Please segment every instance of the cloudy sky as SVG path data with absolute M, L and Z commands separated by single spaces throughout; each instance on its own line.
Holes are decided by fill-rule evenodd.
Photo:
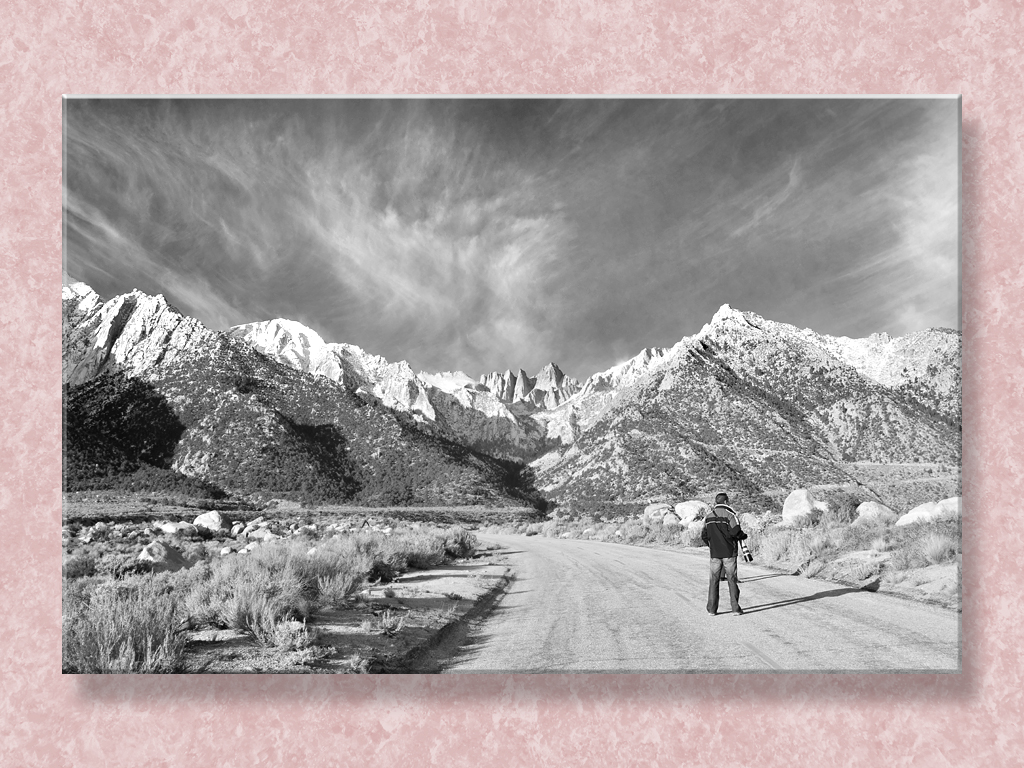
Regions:
M 954 99 L 861 100 L 857 99 L 538 99 L 100 100 L 68 99 L 65 104 L 65 271 L 107 298 L 136 288 L 158 294 L 214 329 L 279 317 L 299 320 L 330 341 L 343 341 L 425 371 L 461 370 L 473 376 L 510 367 L 534 373 L 550 360 L 580 380 L 653 346 L 667 346 L 699 330 L 721 304 L 832 335 L 900 334 L 935 326 L 959 328 L 958 242 L 958 102 Z

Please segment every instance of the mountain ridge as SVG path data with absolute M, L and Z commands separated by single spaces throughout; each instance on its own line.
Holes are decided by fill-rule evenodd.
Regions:
M 309 376 L 263 355 L 241 340 L 208 328 L 175 310 L 162 298 L 135 291 L 103 302 L 85 286 L 63 287 L 63 373 L 65 413 L 65 488 L 71 490 L 104 487 L 148 487 L 151 482 L 170 482 L 176 487 L 189 478 L 223 492 L 300 497 L 312 501 L 352 501 L 362 503 L 525 505 L 537 501 L 522 468 L 419 430 L 401 414 L 381 406 L 374 398 L 322 377 Z M 160 450 L 150 449 L 149 429 L 156 430 Z
M 166 384 L 175 377 L 156 373 L 234 356 L 239 363 L 223 376 L 259 391 L 270 381 L 285 389 L 311 389 L 308 398 L 344 399 L 354 408 L 371 408 L 425 439 L 482 457 L 532 467 L 527 474 L 547 496 L 565 505 L 593 503 L 630 504 L 661 497 L 705 493 L 716 483 L 741 488 L 758 499 L 791 485 L 862 483 L 866 465 L 959 467 L 960 381 L 960 332 L 932 328 L 897 338 L 878 333 L 864 339 L 826 336 L 723 305 L 700 331 L 667 348 L 650 348 L 579 383 L 551 362 L 531 377 L 524 371 L 493 372 L 474 379 L 462 372 L 414 373 L 406 361 L 393 362 L 351 344 L 328 342 L 306 325 L 283 318 L 244 324 L 219 333 L 180 313 L 162 298 L 134 291 L 103 302 L 89 287 L 66 279 L 62 289 L 65 390 L 77 390 L 108 371 L 156 385 L 174 409 L 184 395 Z M 180 450 L 169 466 L 189 476 L 229 484 L 230 476 Z M 330 474 L 329 457 L 303 442 L 301 426 L 283 426 L 284 433 L 295 436 L 296 451 L 320 456 L 321 474 Z M 362 482 L 353 468 L 336 489 L 354 488 Z M 346 409 L 335 404 L 332 419 L 347 423 Z M 506 472 L 512 464 L 491 466 L 491 480 Z

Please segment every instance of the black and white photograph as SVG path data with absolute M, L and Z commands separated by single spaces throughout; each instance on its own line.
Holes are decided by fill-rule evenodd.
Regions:
M 960 97 L 652 97 L 67 97 L 63 100 L 63 327 L 62 671 L 66 674 L 281 674 L 961 672 L 961 509 Z

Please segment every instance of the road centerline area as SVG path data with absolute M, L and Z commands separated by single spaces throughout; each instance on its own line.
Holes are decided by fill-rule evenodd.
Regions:
M 930 671 L 959 672 L 959 616 L 956 612 L 880 594 L 768 571 L 751 565 L 742 565 L 741 602 L 746 613 L 736 617 L 725 611 L 713 617 L 706 614 L 708 566 L 707 556 L 609 543 L 516 536 L 479 535 L 505 548 L 505 558 L 517 576 L 491 616 L 480 624 L 450 665 L 450 672 L 521 672 Z

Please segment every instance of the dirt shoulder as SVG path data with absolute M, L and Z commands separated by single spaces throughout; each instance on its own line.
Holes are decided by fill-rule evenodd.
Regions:
M 264 648 L 238 630 L 190 631 L 186 671 L 194 673 L 291 673 L 295 674 L 414 673 L 438 671 L 463 636 L 463 626 L 484 615 L 511 580 L 510 570 L 485 551 L 482 555 L 426 571 L 409 571 L 390 583 L 366 588 L 341 609 L 317 612 L 306 627 L 317 636 L 314 645 L 299 649 Z

